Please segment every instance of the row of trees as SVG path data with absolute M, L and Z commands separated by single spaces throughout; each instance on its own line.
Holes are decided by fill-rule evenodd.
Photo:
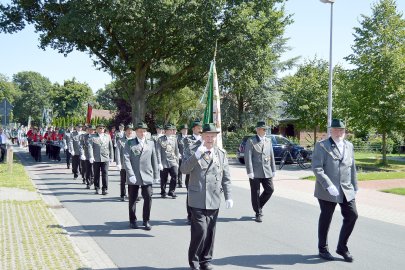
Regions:
M 82 116 L 86 114 L 87 102 L 91 102 L 95 100 L 91 88 L 85 83 L 78 82 L 74 79 L 65 81 L 63 85 L 56 83 L 51 83 L 49 79 L 36 72 L 30 71 L 25 71 L 14 74 L 11 81 L 5 76 L 0 74 L 0 99 L 5 98 L 14 105 L 13 112 L 13 121 L 26 124 L 30 115 L 33 122 L 37 124 L 41 123 L 42 112 L 44 108 L 50 109 L 55 117 L 65 117 Z
M 383 160 L 386 164 L 386 147 L 387 136 L 393 136 L 397 134 L 404 139 L 405 133 L 405 20 L 402 13 L 398 13 L 394 0 L 382 0 L 372 6 L 372 16 L 363 16 L 359 26 L 354 29 L 355 42 L 352 46 L 353 53 L 345 58 L 355 68 L 346 70 L 338 66 L 334 68 L 334 100 L 333 115 L 338 116 L 345 119 L 352 132 L 365 136 L 372 131 L 382 135 L 383 153 Z M 280 88 L 283 94 L 283 98 L 286 102 L 285 110 L 286 114 L 299 119 L 298 123 L 301 127 L 313 129 L 316 133 L 316 127 L 326 127 L 327 112 L 328 62 L 314 58 L 299 66 L 297 71 L 294 75 L 283 78 Z

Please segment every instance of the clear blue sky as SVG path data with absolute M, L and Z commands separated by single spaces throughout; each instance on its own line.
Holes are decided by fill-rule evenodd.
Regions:
M 49 48 L 45 51 L 38 48 L 38 36 L 31 26 L 16 34 L 0 34 L 0 72 L 11 78 L 13 74 L 23 71 L 36 71 L 47 77 L 53 82 L 63 83 L 64 80 L 75 77 L 78 81 L 88 83 L 94 92 L 111 82 L 111 77 L 108 73 L 95 69 L 87 53 L 73 52 L 66 57 Z M 316 55 L 322 59 L 329 60 L 329 48 L 330 4 L 325 4 L 317 0 L 287 0 L 286 5 L 287 12 L 293 14 L 294 23 L 288 27 L 285 36 L 290 38 L 288 45 L 292 49 L 282 57 L 285 59 L 296 56 L 302 56 L 301 62 L 305 59 L 311 59 Z M 353 27 L 359 26 L 360 14 L 371 15 L 371 5 L 376 2 L 372 0 L 335 0 L 333 15 L 334 19 L 333 40 L 333 64 L 341 64 L 348 67 L 343 58 L 351 53 L 351 46 L 353 42 Z M 398 11 L 405 13 L 405 0 L 397 0 Z M 10 1 L 0 0 L 2 4 Z

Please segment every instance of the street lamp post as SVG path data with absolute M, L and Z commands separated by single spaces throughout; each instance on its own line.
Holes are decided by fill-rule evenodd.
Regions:
M 332 81 L 333 77 L 332 56 L 332 36 L 333 30 L 332 32 L 333 26 L 333 5 L 335 1 L 336 0 L 319 0 L 324 3 L 329 3 L 331 4 L 330 25 L 330 40 L 329 61 L 329 73 L 328 94 L 328 99 L 327 120 L 327 133 L 329 137 L 330 135 L 330 128 L 332 120 Z

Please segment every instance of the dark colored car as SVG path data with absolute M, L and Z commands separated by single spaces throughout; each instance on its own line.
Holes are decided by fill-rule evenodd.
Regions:
M 304 149 L 305 148 L 299 145 L 295 144 L 294 144 L 286 138 L 282 136 L 278 135 L 266 135 L 267 138 L 271 138 L 272 145 L 276 163 L 279 163 L 285 150 L 289 147 L 291 147 L 290 151 L 294 159 L 296 158 L 298 152 Z M 245 136 L 240 144 L 238 149 L 237 150 L 237 157 L 240 163 L 244 164 L 245 163 L 244 159 L 244 155 L 246 143 L 248 139 L 249 138 L 253 136 Z

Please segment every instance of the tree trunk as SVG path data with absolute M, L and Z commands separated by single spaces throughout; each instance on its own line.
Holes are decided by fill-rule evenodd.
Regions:
M 137 123 L 143 121 L 146 113 L 146 95 L 145 88 L 146 70 L 141 68 L 139 63 L 135 75 L 135 86 L 133 90 L 133 95 L 131 98 L 131 103 L 132 113 L 131 111 L 132 121 L 135 126 L 136 124 Z
M 242 99 L 240 95 L 239 94 L 237 98 L 238 112 L 238 125 L 240 129 L 243 128 L 243 114 L 244 110 L 243 103 L 243 97 Z
M 387 155 L 386 157 L 387 151 L 387 147 L 386 134 L 387 136 L 386 132 L 383 132 L 382 137 L 382 153 L 383 159 L 382 161 L 384 165 L 388 165 L 387 160 Z
M 317 127 L 315 127 L 314 130 L 313 135 L 314 133 L 314 140 L 313 138 L 314 142 L 313 145 L 314 147 L 317 141 Z

